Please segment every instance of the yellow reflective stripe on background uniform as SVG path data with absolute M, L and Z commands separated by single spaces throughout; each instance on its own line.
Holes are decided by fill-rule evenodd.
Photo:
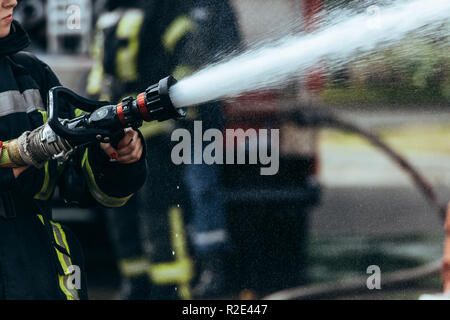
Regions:
M 177 207 L 173 207 L 169 209 L 169 220 L 171 231 L 171 242 L 174 249 L 175 255 L 178 259 L 183 259 L 188 257 L 187 249 L 187 245 L 186 238 L 184 230 L 184 224 L 182 210 Z
M 143 136 L 146 140 L 154 136 L 165 133 L 170 133 L 174 128 L 175 130 L 175 125 L 173 120 L 169 120 L 169 121 L 160 122 L 156 121 L 150 122 L 144 122 L 142 127 L 139 128 L 139 129 Z
M 162 37 L 162 42 L 166 50 L 170 53 L 174 53 L 174 52 L 179 41 L 186 35 L 196 29 L 196 23 L 186 15 L 182 15 L 177 18 L 171 23 Z
M 94 60 L 93 66 L 88 76 L 87 81 L 87 85 L 86 90 L 88 94 L 93 95 L 97 95 L 101 92 L 104 75 L 103 59 L 104 55 L 104 29 L 101 25 L 101 17 L 97 24 L 96 29 L 97 29 L 94 37 L 93 44 L 91 50 L 91 55 Z
M 113 208 L 117 207 L 121 207 L 127 203 L 128 201 L 134 194 L 123 198 L 120 198 L 109 196 L 102 191 L 101 190 L 96 183 L 94 174 L 89 162 L 88 150 L 87 148 L 82 161 L 82 166 L 85 176 L 89 190 L 94 199 L 104 206 Z
M 88 76 L 87 83 L 86 92 L 90 95 L 97 95 L 101 92 L 104 75 L 104 69 L 102 64 L 98 62 L 95 62 Z
M 117 38 L 123 40 L 128 40 L 128 46 L 118 49 L 116 60 L 116 70 L 118 78 L 123 81 L 136 81 L 138 78 L 138 66 L 139 40 L 139 36 L 144 19 L 144 14 L 142 10 L 136 9 L 126 10 L 124 15 L 120 21 L 116 31 Z
M 145 257 L 136 257 L 138 258 L 124 259 L 120 260 L 119 263 L 119 269 L 121 273 L 124 277 L 128 277 L 128 278 L 140 276 L 146 274 L 150 264 L 149 260 Z
M 175 79 L 180 80 L 194 73 L 196 69 L 194 67 L 187 65 L 178 65 L 174 70 L 172 74 Z
M 172 285 L 176 284 L 180 298 L 187 300 L 192 298 L 191 293 L 190 282 L 193 277 L 193 263 L 188 254 L 186 238 L 184 230 L 184 226 L 182 210 L 177 207 L 169 208 L 168 216 L 169 215 L 171 242 L 174 252 L 175 262 L 152 264 L 149 270 L 150 276 L 153 282 L 159 285 Z
M 159 285 L 180 284 L 188 283 L 192 279 L 193 275 L 193 265 L 191 260 L 187 258 L 178 259 L 174 262 L 154 264 L 152 264 L 149 270 L 151 278 L 153 282 Z
M 70 257 L 64 253 L 59 250 L 55 247 L 56 254 L 61 265 L 64 275 L 58 275 L 58 279 L 60 288 L 65 295 L 67 300 L 80 300 L 77 290 L 73 286 L 70 282 L 72 273 L 69 268 L 73 265 Z M 66 250 L 69 255 L 70 255 L 70 249 L 67 240 L 66 235 L 61 225 L 52 221 L 50 221 L 53 233 L 54 239 L 57 245 Z M 37 215 L 43 225 L 45 225 L 45 222 L 43 216 Z
M 192 299 L 191 295 L 190 282 L 193 277 L 193 264 L 189 257 L 187 250 L 187 243 L 184 228 L 183 211 L 178 207 L 172 207 L 169 211 L 169 218 L 171 230 L 171 240 L 173 248 L 174 248 L 175 256 L 180 264 L 182 265 L 185 273 L 185 278 L 180 279 L 179 286 L 179 294 L 182 299 Z

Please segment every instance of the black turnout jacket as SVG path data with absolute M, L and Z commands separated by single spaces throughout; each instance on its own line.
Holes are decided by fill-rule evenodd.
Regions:
M 71 160 L 63 164 L 50 160 L 43 169 L 30 168 L 23 172 L 18 179 L 14 178 L 13 169 L 5 167 L 0 168 L 0 298 L 36 299 L 57 298 L 61 290 L 51 285 L 55 279 L 51 279 L 53 264 L 48 265 L 53 249 L 48 250 L 49 244 L 55 243 L 51 232 L 44 232 L 43 224 L 51 225 L 51 202 L 55 189 L 59 188 L 59 195 L 69 202 L 77 204 L 82 207 L 102 206 L 107 207 L 118 207 L 124 205 L 128 200 L 145 182 L 146 172 L 145 154 L 136 164 L 124 165 L 110 162 L 98 144 L 77 150 Z M 43 125 L 47 117 L 47 93 L 52 87 L 60 85 L 58 79 L 48 66 L 31 54 L 22 52 L 29 44 L 29 37 L 18 23 L 13 22 L 10 35 L 0 40 L 0 141 L 6 142 L 19 137 L 24 131 L 30 131 Z M 64 117 L 74 118 L 77 106 L 67 105 L 64 111 Z M 68 239 L 74 237 L 67 235 Z

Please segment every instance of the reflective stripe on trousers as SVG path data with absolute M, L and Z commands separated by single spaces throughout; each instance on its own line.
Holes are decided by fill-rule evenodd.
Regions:
M 70 256 L 70 250 L 69 246 L 67 242 L 66 235 L 60 224 L 56 223 L 52 221 L 49 221 L 51 225 L 53 234 L 54 240 L 57 245 L 64 250 L 60 250 L 58 247 L 54 247 L 58 260 L 62 268 L 64 275 L 59 274 L 58 277 L 59 282 L 59 286 L 62 291 L 66 297 L 67 300 L 80 300 L 78 293 L 71 281 L 72 281 L 73 267 L 72 262 Z M 47 220 L 42 215 L 38 215 L 38 217 L 44 226 Z
M 173 253 L 175 260 L 175 262 L 151 264 L 149 270 L 149 274 L 153 282 L 158 285 L 176 285 L 180 298 L 184 300 L 192 299 L 191 293 L 190 282 L 193 277 L 193 265 L 192 261 L 189 257 L 187 250 L 187 245 L 186 236 L 184 230 L 183 213 L 181 209 L 177 207 L 171 207 L 168 212 Z

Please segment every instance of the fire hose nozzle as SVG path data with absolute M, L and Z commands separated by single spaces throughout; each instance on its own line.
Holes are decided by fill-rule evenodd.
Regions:
M 77 147 L 96 142 L 113 143 L 121 137 L 120 133 L 127 127 L 138 128 L 142 126 L 142 122 L 163 121 L 182 118 L 186 116 L 186 110 L 174 107 L 170 95 L 170 88 L 178 82 L 171 75 L 161 80 L 156 84 L 151 86 L 144 92 L 138 95 L 136 99 L 127 98 L 117 105 L 111 105 L 106 102 L 100 102 L 86 99 L 63 87 L 52 88 L 49 93 L 49 118 L 48 123 L 39 128 L 21 135 L 18 139 L 11 141 L 8 156 L 0 160 L 0 166 L 20 166 L 31 165 L 37 168 L 42 168 L 48 160 L 53 159 L 63 162 L 67 160 Z M 76 107 L 82 106 L 86 114 L 72 119 L 60 119 L 61 107 L 66 104 Z
M 137 101 L 140 112 L 141 111 L 144 121 L 165 121 L 171 119 L 178 119 L 186 116 L 186 109 L 177 109 L 173 104 L 170 95 L 170 88 L 177 83 L 176 79 L 171 76 L 169 76 L 159 81 L 159 83 L 149 87 L 144 93 L 138 96 Z
M 56 117 L 54 117 L 50 120 L 50 124 L 57 134 L 71 142 L 78 140 L 75 144 L 83 140 L 91 140 L 91 136 L 111 137 L 121 129 L 130 127 L 134 128 L 138 128 L 142 126 L 142 122 L 163 121 L 184 118 L 186 115 L 186 109 L 179 109 L 174 106 L 170 97 L 170 89 L 177 81 L 171 76 L 163 79 L 158 83 L 151 86 L 135 98 L 129 97 L 122 100 L 122 102 L 116 105 L 106 105 L 99 108 L 95 108 L 83 124 L 85 132 L 90 134 L 83 136 L 78 132 L 71 131 L 66 127 L 60 125 Z

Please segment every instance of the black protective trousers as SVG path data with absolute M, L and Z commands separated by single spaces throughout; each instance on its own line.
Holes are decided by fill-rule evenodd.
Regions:
M 65 227 L 45 219 L 40 218 L 36 215 L 11 218 L 0 217 L 0 299 L 15 300 L 60 300 L 87 299 L 87 281 L 84 270 L 84 260 L 81 246 L 73 233 Z M 67 272 L 69 264 L 74 267 L 72 270 L 79 273 L 80 286 L 79 290 L 75 289 L 78 285 L 73 281 L 74 288 L 68 288 L 67 282 L 70 276 Z M 55 250 L 67 251 L 65 255 Z M 51 225 L 51 229 L 47 228 L 44 222 Z M 61 261 L 65 261 L 65 265 L 61 267 Z

